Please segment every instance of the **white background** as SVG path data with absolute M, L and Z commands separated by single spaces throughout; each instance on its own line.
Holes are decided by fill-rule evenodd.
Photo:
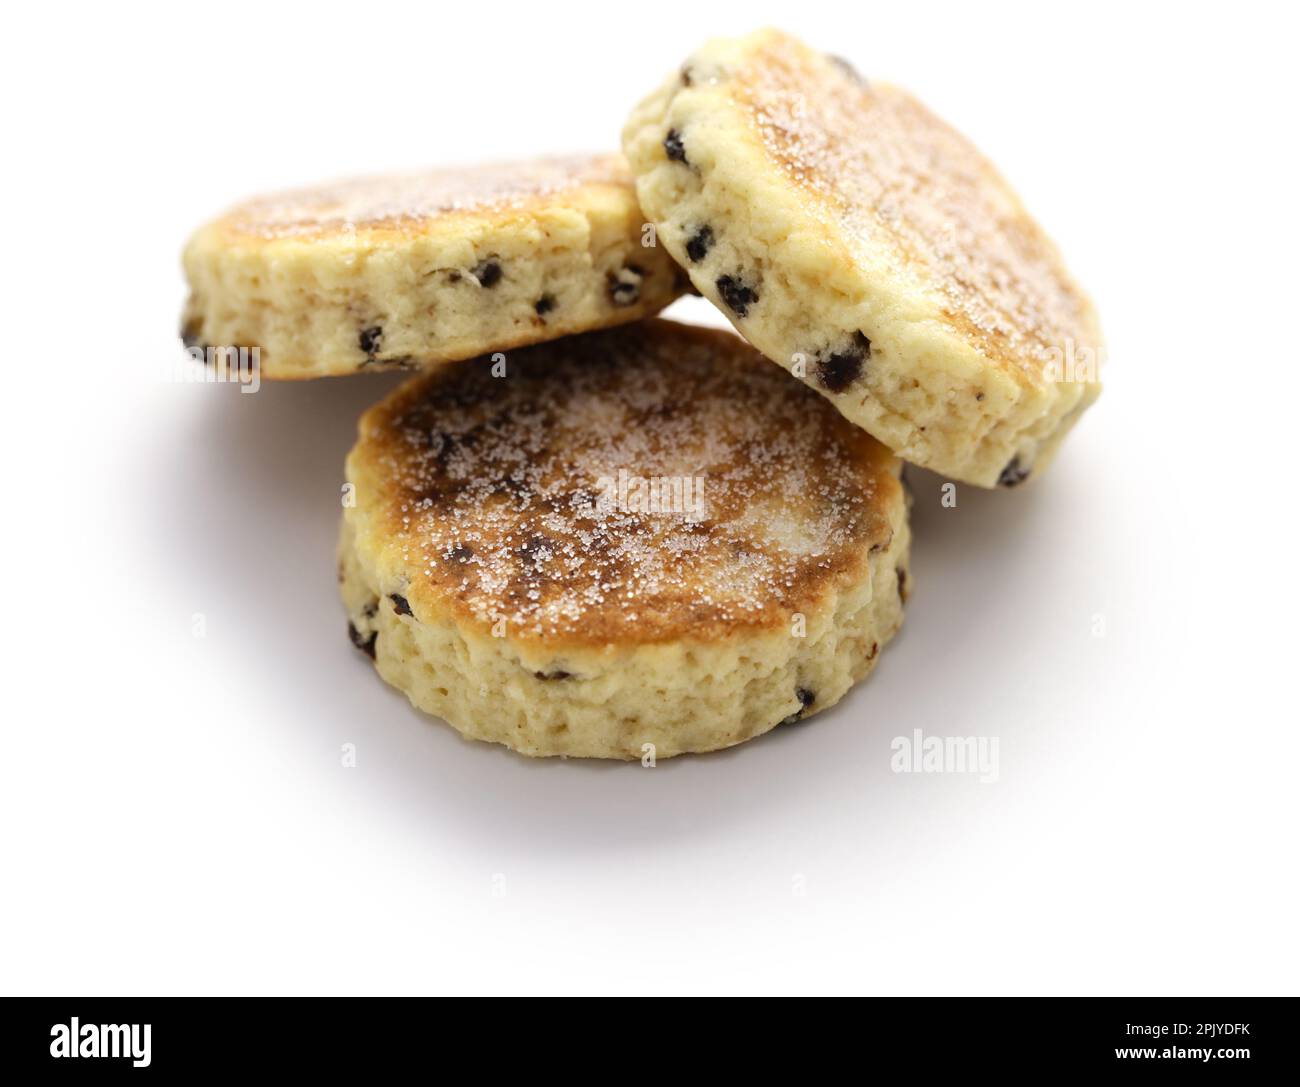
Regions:
M 399 5 L 367 3 L 4 9 L 5 234 L 0 265 L 7 333 L 4 437 L 4 737 L 0 757 L 0 988 L 21 993 L 493 992 L 1270 993 L 1297 991 L 1296 435 L 1297 431 L 1296 25 L 1285 5 L 704 3 Z M 1111 349 L 1104 393 L 1042 481 L 1014 493 L 960 488 L 957 509 L 940 508 L 937 478 L 916 472 L 914 592 L 904 631 L 871 679 L 828 713 L 722 755 L 632 766 L 525 760 L 418 715 L 349 645 L 334 580 L 340 470 L 359 412 L 395 383 L 385 376 L 237 390 L 166 383 L 184 290 L 177 255 L 191 228 L 255 191 L 364 172 L 615 146 L 627 110 L 705 38 L 776 24 L 914 91 L 992 155 L 1058 241 L 1100 305 Z M 999 738 L 1000 780 L 890 772 L 890 740 L 912 732 Z M 343 743 L 356 744 L 357 767 L 340 766 Z M 674 312 L 709 320 L 700 301 Z

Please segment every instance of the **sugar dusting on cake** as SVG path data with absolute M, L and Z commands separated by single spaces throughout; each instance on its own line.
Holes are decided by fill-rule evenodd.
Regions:
M 1091 307 L 1063 267 L 1058 252 L 993 167 L 970 142 L 901 89 L 866 82 L 834 61 L 777 32 L 765 33 L 744 64 L 728 74 L 727 91 L 742 106 L 776 166 L 812 197 L 806 207 L 840 232 L 853 255 L 868 267 L 886 266 L 894 282 L 937 294 L 954 329 L 973 340 L 988 357 L 1012 363 L 1037 379 L 1053 352 L 1069 341 L 1097 347 L 1098 333 Z
M 872 547 L 888 542 L 890 509 L 898 495 L 893 457 L 814 392 L 799 385 L 730 334 L 653 322 L 511 352 L 503 376 L 494 376 L 492 359 L 472 360 L 415 380 L 367 418 L 359 453 L 378 475 L 387 546 L 411 579 L 406 595 L 446 604 L 508 636 L 642 642 L 787 623 L 841 579 L 858 579 Z M 674 507 L 668 500 L 653 511 L 608 487 L 619 480 L 702 481 L 703 508 Z
M 263 196 L 244 203 L 229 214 L 225 222 L 231 233 L 267 240 L 353 232 L 366 229 L 411 227 L 455 212 L 523 209 L 540 199 L 586 184 L 631 184 L 624 161 L 617 155 L 575 155 L 541 158 L 522 162 L 493 164 L 344 180 L 333 184 Z

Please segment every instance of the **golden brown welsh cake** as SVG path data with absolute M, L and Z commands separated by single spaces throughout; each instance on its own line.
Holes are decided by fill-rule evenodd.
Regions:
M 667 253 L 649 244 L 625 162 L 616 155 L 557 158 L 351 181 L 251 200 L 197 231 L 185 248 L 184 265 L 191 289 L 181 333 L 191 344 L 260 347 L 261 376 L 275 379 L 317 377 L 454 360 L 634 320 L 655 312 L 675 298 L 686 283 Z
M 345 511 L 340 551 L 343 591 L 353 642 L 372 656 L 382 677 L 469 737 L 501 743 L 526 754 L 633 759 L 728 747 L 831 706 L 868 672 L 901 622 L 909 533 L 899 462 L 884 448 L 731 334 L 654 321 L 513 351 L 505 359 L 464 361 L 413 379 L 365 415 L 346 469 L 356 502 Z
M 635 110 L 623 134 L 642 208 L 657 227 L 659 240 L 751 343 L 831 401 L 842 413 L 909 461 L 980 486 L 1011 485 L 1043 469 L 1063 435 L 1099 392 L 1095 371 L 1103 349 L 1094 309 L 1066 270 L 1056 249 L 992 165 L 970 143 L 903 90 L 862 80 L 849 66 L 770 29 L 742 39 L 710 42 Z

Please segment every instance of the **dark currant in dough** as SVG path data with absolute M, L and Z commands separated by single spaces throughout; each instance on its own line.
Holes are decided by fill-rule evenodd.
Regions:
M 638 265 L 628 265 L 616 274 L 611 274 L 608 278 L 608 287 L 610 298 L 614 305 L 622 307 L 635 304 L 640 298 L 641 285 L 645 277 L 644 270 Z
M 393 604 L 395 613 L 399 615 L 412 615 L 413 613 L 407 600 L 402 594 L 390 594 L 390 599 Z
M 706 256 L 715 241 L 711 227 L 703 226 L 690 237 L 685 245 L 688 258 L 693 262 L 698 262 Z
M 1031 469 L 1021 465 L 1018 454 L 1010 461 L 1002 471 L 997 482 L 1000 487 L 1014 487 L 1025 481 L 1031 473 Z
M 668 159 L 674 161 L 689 165 L 680 133 L 674 129 L 670 129 L 665 138 L 663 144 Z
M 534 305 L 535 312 L 538 316 L 542 316 L 552 311 L 556 305 L 556 300 L 553 295 L 548 293 L 541 296 Z
M 492 288 L 502 279 L 502 266 L 495 260 L 489 259 L 482 262 L 474 268 L 473 274 L 482 288 Z
M 535 565 L 540 559 L 543 552 L 554 552 L 555 542 L 546 536 L 538 534 L 532 537 L 519 548 L 517 553 L 524 562 L 529 565 Z
M 368 356 L 372 358 L 376 355 L 380 348 L 383 336 L 383 330 L 381 326 L 371 326 L 360 331 L 358 342 L 361 350 Z
M 782 724 L 792 724 L 802 719 L 805 710 L 815 702 L 815 693 L 809 689 L 800 687 L 796 689 L 795 694 L 800 704 L 800 709 L 782 720 Z
M 818 359 L 815 365 L 817 378 L 823 387 L 832 392 L 842 392 L 858 379 L 862 372 L 865 361 L 869 359 L 871 354 L 870 340 L 860 332 L 856 332 L 849 346 L 843 350 L 831 353 Z
M 349 622 L 348 627 L 349 637 L 353 645 L 374 660 L 376 654 L 375 647 L 378 631 L 372 632 L 367 636 L 363 636 L 353 623 Z
M 724 275 L 717 279 L 716 286 L 725 304 L 740 317 L 746 316 L 750 306 L 760 300 L 756 289 L 746 284 L 738 277 Z

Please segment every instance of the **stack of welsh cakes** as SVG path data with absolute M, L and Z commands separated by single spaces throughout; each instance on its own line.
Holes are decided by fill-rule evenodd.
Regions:
M 1100 391 L 1093 371 L 1062 370 L 1061 359 L 1102 350 L 1095 314 L 1050 242 L 988 160 L 905 91 L 864 81 L 850 66 L 773 30 L 701 47 L 630 115 L 620 155 L 589 155 L 354 181 L 252 200 L 196 232 L 184 254 L 191 290 L 182 331 L 191 344 L 256 347 L 262 379 L 299 379 L 407 368 L 416 375 L 363 416 L 350 458 L 338 564 L 350 640 L 414 704 L 470 736 L 525 753 L 643 760 L 728 747 L 831 707 L 872 670 L 901 622 L 908 591 L 908 498 L 900 477 L 903 459 L 977 487 L 1014 486 L 1042 474 L 1062 438 Z M 714 303 L 740 335 L 660 320 L 653 315 L 690 290 Z

